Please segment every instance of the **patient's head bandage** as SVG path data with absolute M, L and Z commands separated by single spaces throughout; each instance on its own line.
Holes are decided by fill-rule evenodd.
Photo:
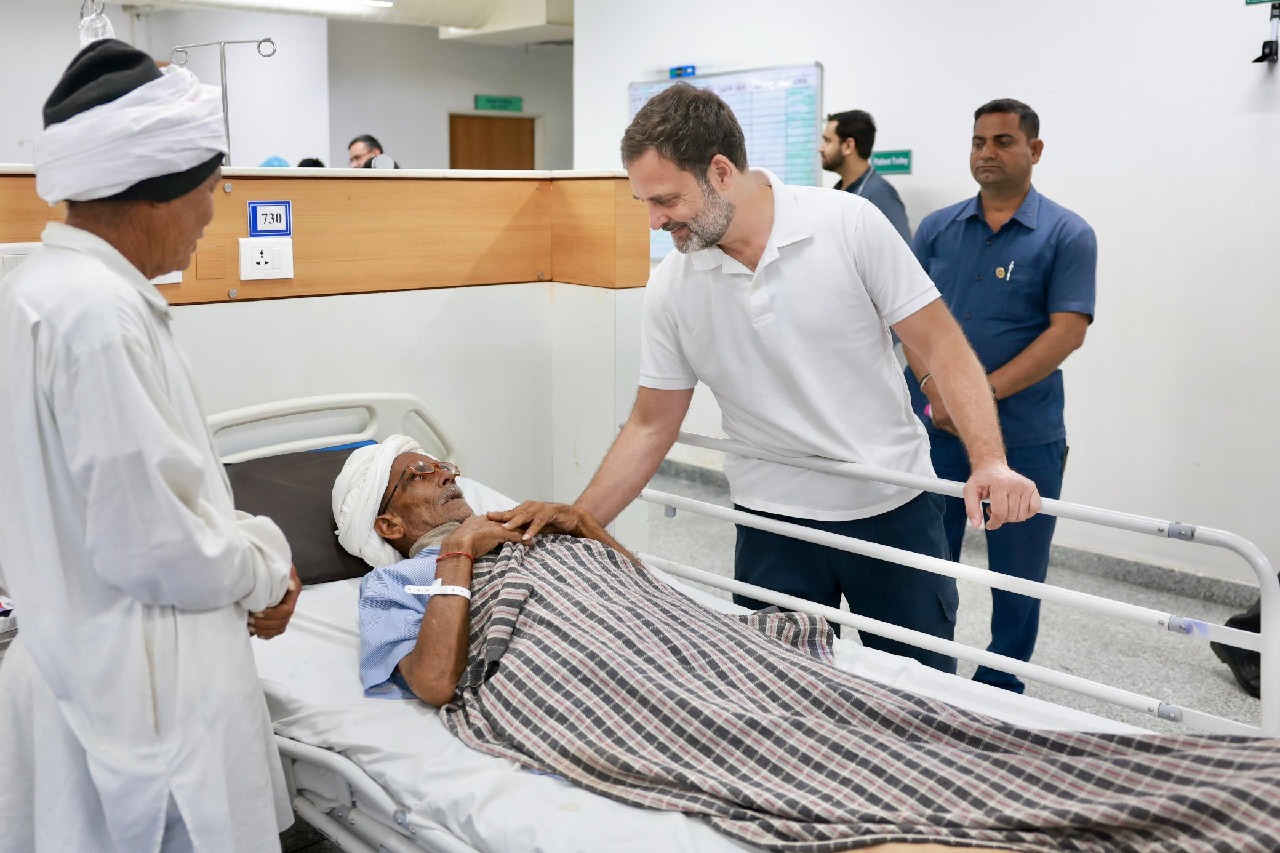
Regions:
M 375 531 L 373 525 L 387 485 L 393 462 L 400 455 L 406 453 L 423 453 L 422 447 L 413 439 L 403 435 L 392 435 L 379 444 L 358 448 L 348 458 L 333 487 L 332 506 L 339 542 L 348 552 L 363 559 L 376 568 L 391 565 L 404 558 Z
M 75 56 L 44 105 L 44 130 L 35 141 L 36 192 L 47 202 L 128 199 L 168 202 L 194 190 L 215 172 L 227 151 L 220 90 L 200 83 L 189 70 L 171 65 L 159 70 L 149 55 L 115 39 L 95 41 Z

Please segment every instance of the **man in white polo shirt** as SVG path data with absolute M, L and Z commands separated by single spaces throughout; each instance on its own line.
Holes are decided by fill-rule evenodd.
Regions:
M 783 456 L 814 455 L 932 476 L 926 431 L 911 410 L 904 381 L 892 351 L 890 327 L 925 361 L 961 432 L 974 466 L 965 493 L 971 524 L 993 528 L 1030 517 L 1040 509 L 1035 485 L 1006 466 L 994 404 L 983 370 L 931 281 L 884 215 L 858 195 L 784 185 L 767 170 L 748 170 L 742 130 L 726 103 L 710 92 L 679 83 L 649 100 L 622 137 L 622 156 L 635 196 L 649 206 L 651 227 L 670 231 L 677 249 L 653 272 L 646 295 L 640 383 L 633 413 L 578 503 L 606 524 L 643 489 L 674 442 L 699 379 L 710 387 L 720 407 L 727 436 Z M 739 526 L 735 572 L 738 579 L 835 607 L 844 595 L 852 611 L 950 639 L 954 628 L 957 589 L 952 579 Z M 946 559 L 940 496 L 744 458 L 728 457 L 725 466 L 735 504 L 748 511 Z M 914 657 L 941 670 L 955 671 L 954 658 L 865 634 L 865 645 Z M 990 501 L 985 521 L 981 501 Z

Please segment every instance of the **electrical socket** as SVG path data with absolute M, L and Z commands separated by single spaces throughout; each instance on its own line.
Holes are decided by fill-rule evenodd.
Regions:
M 257 237 L 239 239 L 240 281 L 278 279 L 289 279 L 294 278 L 292 237 Z

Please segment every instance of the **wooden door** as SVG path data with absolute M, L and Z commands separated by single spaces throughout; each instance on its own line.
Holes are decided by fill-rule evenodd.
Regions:
M 534 118 L 499 117 L 450 114 L 450 169 L 507 169 L 534 170 Z

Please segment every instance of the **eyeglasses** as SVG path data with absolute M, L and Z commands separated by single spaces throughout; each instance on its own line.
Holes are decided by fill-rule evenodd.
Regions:
M 408 464 L 402 472 L 395 485 L 379 507 L 378 512 L 379 516 L 384 514 L 397 491 L 404 483 L 407 478 L 427 478 L 437 470 L 443 470 L 455 476 L 460 475 L 460 468 L 455 464 L 432 459 L 418 459 Z

